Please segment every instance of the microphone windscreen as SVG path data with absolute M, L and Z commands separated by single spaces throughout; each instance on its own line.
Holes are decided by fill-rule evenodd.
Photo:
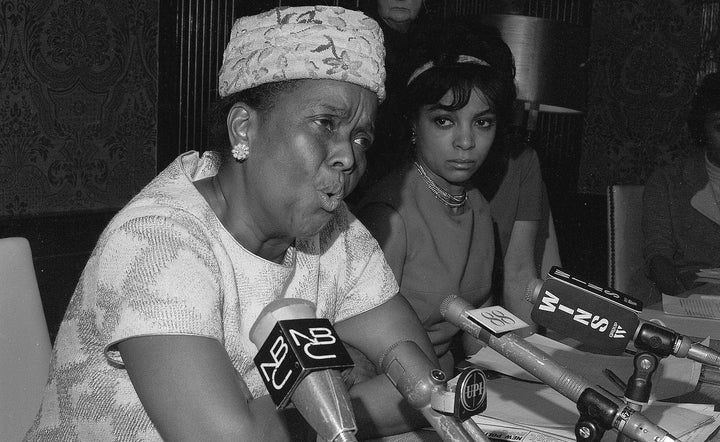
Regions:
M 542 287 L 543 281 L 542 279 L 535 279 L 530 280 L 525 290 L 524 294 L 524 298 L 529 302 L 533 303 L 535 302 L 540 291 Z
M 261 347 L 277 322 L 283 320 L 311 318 L 316 318 L 315 304 L 307 300 L 296 298 L 283 298 L 271 302 L 264 307 L 259 314 L 257 319 L 249 331 L 250 338 L 257 348 Z

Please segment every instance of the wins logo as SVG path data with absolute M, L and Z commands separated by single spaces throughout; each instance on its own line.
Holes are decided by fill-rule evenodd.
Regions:
M 611 322 L 610 320 L 601 316 L 592 313 L 580 308 L 569 307 L 561 303 L 559 298 L 549 291 L 546 291 L 539 304 L 538 310 L 553 313 L 557 312 L 567 314 L 569 319 L 577 323 L 590 328 L 598 332 L 603 333 L 608 330 Z M 613 338 L 622 339 L 626 337 L 627 333 L 617 322 L 613 322 L 611 329 L 610 327 L 609 337 Z
M 615 323 L 609 334 L 610 337 L 619 339 L 623 339 L 628 336 L 627 335 L 627 331 L 620 326 L 620 324 L 616 323 Z

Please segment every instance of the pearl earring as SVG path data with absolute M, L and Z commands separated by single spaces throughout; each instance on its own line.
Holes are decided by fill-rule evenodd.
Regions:
M 249 154 L 249 145 L 243 142 L 239 142 L 234 145 L 231 151 L 232 156 L 239 162 L 243 162 L 248 158 Z
M 414 130 L 411 131 L 411 136 L 410 141 L 412 145 L 415 145 L 417 139 L 416 134 Z

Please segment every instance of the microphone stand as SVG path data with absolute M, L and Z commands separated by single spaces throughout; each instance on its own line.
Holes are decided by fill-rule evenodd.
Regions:
M 634 355 L 634 371 L 627 383 L 624 395 L 627 406 L 637 411 L 642 411 L 642 406 L 648 403 L 652 387 L 652 383 L 651 379 L 659 365 L 660 358 L 652 352 L 648 351 L 640 351 Z M 632 440 L 619 433 L 617 438 L 617 442 L 628 442 Z
M 642 407 L 649 402 L 652 386 L 652 377 L 659 365 L 661 359 L 674 353 L 682 343 L 678 342 L 673 332 L 649 325 L 643 325 L 638 330 L 633 342 L 636 348 L 640 350 L 634 355 L 634 370 L 626 385 L 624 396 L 627 406 L 637 411 L 642 411 Z M 616 442 L 628 442 L 633 440 L 619 433 Z
M 575 430 L 576 441 L 581 442 L 599 442 L 607 430 L 613 428 L 613 423 L 616 418 L 618 410 L 618 405 L 614 402 L 591 388 L 588 388 L 582 392 L 577 401 L 577 408 L 580 414 Z M 623 433 L 619 433 L 618 440 L 622 434 Z M 626 440 L 633 440 L 629 438 Z

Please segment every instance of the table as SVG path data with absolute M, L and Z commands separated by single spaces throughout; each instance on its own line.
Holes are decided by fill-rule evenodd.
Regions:
M 720 321 L 694 318 L 687 318 L 667 315 L 663 312 L 661 302 L 645 307 L 640 316 L 646 320 L 660 320 L 667 327 L 681 334 L 694 337 L 694 341 L 699 341 L 708 336 L 711 338 L 710 347 L 720 351 Z M 700 382 L 694 391 L 669 400 L 667 402 L 681 402 L 714 404 L 716 411 L 720 411 L 720 384 L 707 382 Z M 378 442 L 433 442 L 440 441 L 439 437 L 431 431 L 417 431 L 415 432 L 375 440 Z M 720 285 L 711 285 L 688 291 L 685 296 L 694 293 L 720 293 Z M 720 441 L 720 435 L 716 434 L 708 440 L 712 441 Z M 551 337 L 564 342 L 563 338 L 555 334 Z

